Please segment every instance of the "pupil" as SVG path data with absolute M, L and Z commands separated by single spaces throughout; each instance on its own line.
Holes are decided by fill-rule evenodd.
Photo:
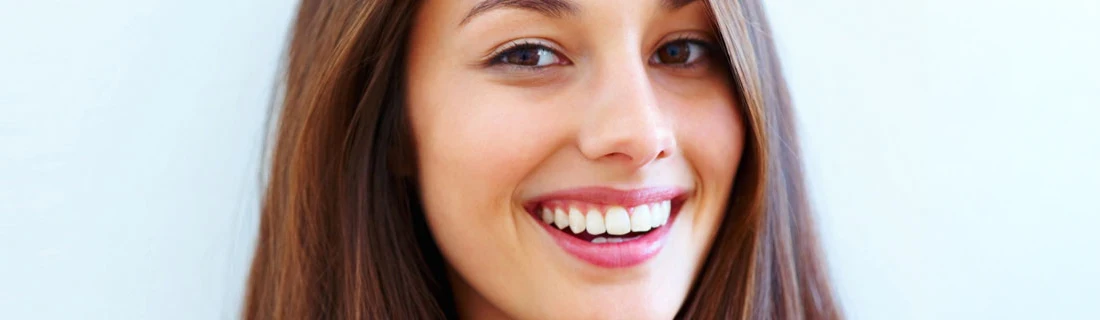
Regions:
M 678 57 L 680 54 L 680 48 L 679 48 L 675 46 L 670 46 L 668 49 L 668 54 L 673 57 Z
M 541 52 L 537 49 L 525 49 L 516 52 L 511 55 L 510 63 L 521 65 L 534 65 L 538 63 L 539 57 Z
M 662 63 L 670 63 L 677 64 L 686 62 L 690 55 L 690 47 L 685 43 L 674 43 L 666 46 L 660 53 L 660 59 Z

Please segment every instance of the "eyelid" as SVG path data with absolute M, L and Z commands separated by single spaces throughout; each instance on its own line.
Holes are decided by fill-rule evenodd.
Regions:
M 542 38 L 522 38 L 520 39 L 511 40 L 495 47 L 492 51 L 481 59 L 483 65 L 489 66 L 493 63 L 495 58 L 508 51 L 519 47 L 531 45 L 545 47 L 561 58 L 567 61 L 571 61 L 562 52 L 561 46 L 559 46 L 553 42 Z
M 648 59 L 649 63 L 664 67 L 682 69 L 690 69 L 702 66 L 700 63 L 706 63 L 705 60 L 682 64 L 662 64 L 655 62 L 658 54 L 665 46 L 682 41 L 692 43 L 703 46 L 706 52 L 700 59 L 720 59 L 719 57 L 724 56 L 724 50 L 717 41 L 713 32 L 697 31 L 686 31 L 672 34 L 666 37 L 656 45 Z
M 712 32 L 694 31 L 685 31 L 666 36 L 662 41 L 658 42 L 652 51 L 655 53 L 661 48 L 668 44 L 680 41 L 692 41 L 704 45 L 709 50 L 715 50 L 720 49 L 718 46 L 718 41 Z

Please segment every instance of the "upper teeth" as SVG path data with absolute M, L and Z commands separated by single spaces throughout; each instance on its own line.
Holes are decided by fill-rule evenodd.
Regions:
M 593 235 L 598 235 L 606 233 L 610 235 L 622 235 L 632 232 L 643 232 L 664 225 L 668 222 L 671 208 L 671 204 L 669 200 L 640 205 L 628 209 L 621 206 L 589 206 L 586 212 L 583 205 L 573 204 L 568 205 L 564 204 L 547 206 L 542 206 L 540 214 L 544 223 L 555 225 L 559 230 L 569 228 L 575 235 L 585 231 Z

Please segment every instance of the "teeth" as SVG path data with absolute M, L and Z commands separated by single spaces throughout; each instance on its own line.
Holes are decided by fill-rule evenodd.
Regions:
M 650 221 L 652 228 L 658 228 L 661 224 L 661 211 L 662 205 L 659 203 L 649 204 L 650 210 Z
M 661 202 L 642 205 L 631 208 L 632 215 L 622 206 L 605 206 L 606 212 L 601 212 L 597 205 L 589 209 L 586 214 L 575 206 L 563 207 L 558 208 L 542 207 L 539 215 L 542 221 L 563 230 L 567 228 L 575 234 L 586 232 L 592 235 L 623 235 L 633 232 L 645 232 L 667 224 L 670 217 L 671 201 L 667 200 Z
M 586 215 L 586 229 L 589 234 L 596 235 L 604 234 L 606 230 L 605 225 L 605 220 L 602 214 L 598 210 L 593 208 L 594 209 L 590 209 Z
M 607 243 L 620 243 L 626 240 L 620 237 L 613 237 L 607 239 Z
M 650 209 L 648 205 L 640 205 L 633 208 L 633 214 L 630 218 L 631 222 L 631 231 L 638 232 L 643 232 L 648 231 L 652 228 Z
M 544 223 L 550 224 L 554 222 L 554 215 L 552 211 L 548 208 L 544 207 L 542 210 L 541 217 Z
M 578 234 L 585 231 L 586 217 L 578 209 L 574 208 L 570 208 L 569 213 L 569 225 L 571 230 L 574 234 Z
M 605 222 L 606 232 L 611 235 L 623 235 L 629 233 L 631 228 L 629 215 L 623 207 L 617 206 L 612 206 L 607 211 Z
M 671 207 L 670 201 L 664 201 L 661 203 L 660 220 L 661 225 L 666 225 L 670 217 Z
M 603 237 L 597 237 L 593 239 L 592 238 L 591 243 L 599 244 L 608 242 L 608 239 Z
M 554 218 L 554 223 L 559 229 L 563 229 L 569 226 L 569 221 L 568 217 L 564 211 L 560 208 L 555 209 Z
M 651 226 L 656 227 L 666 224 L 670 214 L 670 201 L 666 200 L 656 204 L 652 204 L 651 209 Z

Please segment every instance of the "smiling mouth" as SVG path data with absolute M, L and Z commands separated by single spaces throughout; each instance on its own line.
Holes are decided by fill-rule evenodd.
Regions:
M 527 202 L 524 206 L 529 215 L 547 232 L 552 240 L 566 252 L 579 259 L 600 267 L 611 268 L 631 267 L 642 263 L 657 255 L 666 242 L 677 216 L 687 199 L 687 193 L 677 188 L 654 188 L 631 190 L 620 190 L 596 187 L 568 190 L 542 196 Z
M 537 209 L 541 221 L 573 237 L 596 244 L 611 243 L 618 243 L 634 240 L 666 225 L 669 219 L 672 208 L 672 199 L 627 207 L 616 205 L 604 205 L 575 201 L 549 201 L 542 204 Z

